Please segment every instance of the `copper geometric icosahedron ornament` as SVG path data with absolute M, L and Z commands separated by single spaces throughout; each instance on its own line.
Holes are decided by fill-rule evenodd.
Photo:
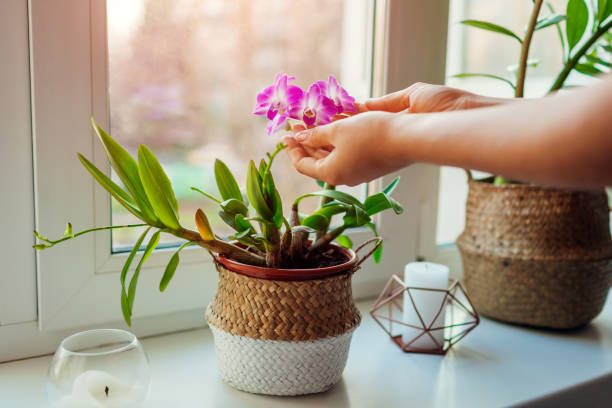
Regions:
M 480 316 L 473 306 L 465 290 L 459 281 L 453 281 L 447 290 L 413 287 L 407 287 L 398 275 L 393 275 L 387 283 L 369 313 L 379 325 L 404 352 L 409 352 L 433 354 L 445 354 L 450 348 L 464 337 L 480 323 Z M 439 292 L 440 303 L 436 313 L 428 318 L 419 310 L 425 308 L 417 301 L 425 294 L 431 294 Z M 410 322 L 405 321 L 403 307 L 404 303 L 411 307 L 410 314 L 414 319 Z M 432 347 L 424 347 L 423 343 L 429 343 Z

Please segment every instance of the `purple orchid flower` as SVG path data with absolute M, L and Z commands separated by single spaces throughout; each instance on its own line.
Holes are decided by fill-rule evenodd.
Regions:
M 296 78 L 283 73 L 278 73 L 275 78 L 274 85 L 267 87 L 257 95 L 257 103 L 253 113 L 257 115 L 266 115 L 271 122 L 267 125 L 267 130 L 269 134 L 273 133 L 280 129 L 285 125 L 290 107 L 290 100 L 298 100 L 302 97 L 303 91 L 298 87 L 294 85 L 289 85 L 288 82 Z
M 306 126 L 316 126 L 326 124 L 331 122 L 331 118 L 337 113 L 337 109 L 333 101 L 324 95 L 320 87 L 317 83 L 313 83 L 300 99 L 292 99 L 290 104 L 289 117 L 303 121 Z
M 341 87 L 336 78 L 332 75 L 330 75 L 327 82 L 323 81 L 317 81 L 317 83 L 321 89 L 324 95 L 333 101 L 337 109 L 338 114 L 345 112 L 356 112 L 357 110 L 355 106 L 355 99 L 349 95 L 347 91 L 342 87 Z

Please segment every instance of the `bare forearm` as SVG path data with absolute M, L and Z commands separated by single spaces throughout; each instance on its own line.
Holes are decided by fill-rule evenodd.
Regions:
M 390 132 L 407 162 L 426 162 L 482 170 L 517 180 L 542 184 L 569 186 L 599 186 L 612 184 L 612 105 L 612 80 L 608 78 L 594 87 L 562 95 L 474 110 L 417 115 L 395 115 L 391 121 Z

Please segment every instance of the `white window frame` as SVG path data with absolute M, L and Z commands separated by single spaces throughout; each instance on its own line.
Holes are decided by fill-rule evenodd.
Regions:
M 34 184 L 37 229 L 54 236 L 64 231 L 66 221 L 71 221 L 77 230 L 110 224 L 109 197 L 82 168 L 76 157 L 77 151 L 86 155 L 101 169 L 109 171 L 104 154 L 90 129 L 89 117 L 94 116 L 103 126 L 108 127 L 106 43 L 103 0 L 66 0 L 51 2 L 30 0 L 29 18 L 32 115 L 32 130 L 34 141 Z M 9 326 L 0 326 L 0 361 L 50 352 L 56 347 L 60 339 L 77 329 L 100 326 L 123 327 L 119 305 L 120 286 L 117 275 L 126 254 L 110 254 L 110 234 L 102 232 L 80 238 L 37 253 L 37 315 L 34 320 Z M 448 6 L 448 0 L 386 0 L 372 2 L 376 12 L 372 93 L 376 95 L 404 88 L 416 81 L 443 83 Z M 380 232 L 385 237 L 385 249 L 382 263 L 376 266 L 369 260 L 355 276 L 354 291 L 356 297 L 375 296 L 392 273 L 400 273 L 404 264 L 420 255 L 433 258 L 435 254 L 436 206 L 438 190 L 438 167 L 417 164 L 377 181 L 376 186 L 384 185 L 400 174 L 403 180 L 393 195 L 404 205 L 405 211 L 401 217 L 386 212 L 378 219 Z M 216 272 L 204 251 L 184 251 L 180 268 L 166 293 L 161 294 L 155 289 L 169 255 L 166 250 L 160 250 L 149 259 L 141 276 L 133 323 L 135 334 L 142 336 L 205 325 L 204 308 L 216 291 Z M 355 231 L 353 236 L 354 242 L 361 242 L 371 235 L 365 231 Z

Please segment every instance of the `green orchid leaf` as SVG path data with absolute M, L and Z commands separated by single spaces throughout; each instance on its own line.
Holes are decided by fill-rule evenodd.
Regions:
M 377 193 L 367 198 L 364 203 L 366 212 L 369 216 L 373 215 L 390 208 L 397 214 L 401 214 L 403 211 L 403 207 L 394 199 L 388 195 L 384 193 Z
M 306 194 L 301 196 L 297 198 L 294 202 L 294 204 L 298 204 L 304 198 L 317 196 L 322 197 L 328 197 L 343 203 L 359 207 L 363 209 L 364 205 L 358 200 L 354 197 L 344 192 L 336 190 L 320 190 L 322 191 Z
M 263 179 L 265 171 L 266 171 L 267 165 L 266 161 L 262 158 L 260 162 L 260 164 L 258 170 L 260 177 Z
M 250 203 L 259 215 L 264 219 L 270 221 L 274 218 L 274 213 L 271 209 L 266 201 L 262 188 L 262 181 L 253 161 L 250 161 L 247 177 L 247 193 Z
M 347 248 L 351 249 L 353 247 L 353 243 L 351 239 L 346 235 L 341 235 L 336 238 L 336 239 L 339 244 L 344 247 Z
M 372 255 L 373 259 L 375 263 L 376 264 L 380 263 L 381 257 L 382 259 L 383 244 L 381 243 Z M 367 223 L 369 224 L 365 224 L 365 226 L 371 229 L 374 233 L 376 237 L 379 237 L 376 224 L 374 223 Z
M 324 188 L 326 183 L 320 180 L 315 180 L 317 184 L 320 188 Z
M 274 213 L 273 218 L 274 223 L 277 228 L 280 228 L 282 225 L 283 216 L 282 207 L 282 201 L 279 194 L 277 190 L 271 173 L 267 173 L 263 180 L 264 189 L 265 189 L 266 196 L 271 203 L 271 209 Z
M 591 64 L 581 63 L 582 64 L 577 64 L 574 69 L 579 72 L 585 75 L 593 76 L 598 75 L 603 73 L 603 71 L 602 71 Z
M 218 188 L 222 198 L 225 201 L 232 199 L 242 201 L 242 195 L 239 187 L 233 175 L 227 166 L 223 161 L 216 159 L 214 169 L 215 177 Z
M 160 282 L 159 287 L 160 292 L 164 292 L 172 279 L 179 264 L 180 259 L 179 258 L 179 254 L 181 250 L 188 246 L 194 245 L 194 242 L 187 242 L 182 245 L 174 252 L 169 261 L 165 269 L 164 273 Z
M 329 218 L 319 214 L 312 214 L 304 219 L 301 224 L 304 226 L 309 227 L 313 229 L 318 231 L 323 230 L 329 226 Z
M 131 310 L 129 306 L 128 295 L 126 291 L 126 287 L 125 283 L 128 271 L 134 258 L 136 254 L 140 248 L 145 237 L 148 233 L 151 228 L 152 227 L 148 227 L 138 238 L 129 255 L 125 262 L 120 275 L 120 280 L 122 288 L 121 301 L 122 312 L 126 323 L 131 327 Z
M 345 216 L 343 218 L 343 223 L 345 227 L 350 228 L 354 228 L 366 225 L 366 224 L 371 222 L 371 218 L 368 215 L 365 210 L 360 207 L 353 206 L 350 210 L 346 212 Z
M 515 85 L 509 80 L 500 76 L 490 74 L 482 73 L 458 73 L 460 74 L 456 74 L 449 76 L 452 78 L 460 78 L 479 77 L 483 77 L 502 81 L 503 82 L 510 86 L 513 90 L 515 89 Z
M 223 211 L 219 211 L 218 214 L 222 221 L 223 221 L 228 225 L 234 229 L 238 231 L 240 231 L 240 230 L 236 225 L 234 219 L 235 221 L 235 216 L 232 214 L 227 213 Z
M 121 205 L 138 218 L 144 220 L 144 217 L 138 208 L 132 197 L 102 172 L 98 169 L 82 155 L 79 152 L 78 157 L 82 164 L 106 191 L 110 193 L 112 197 L 116 199 Z
M 159 220 L 155 213 L 151 204 L 150 204 L 141 181 L 137 163 L 127 151 L 109 135 L 91 118 L 91 122 L 94 129 L 106 152 L 109 162 L 131 195 L 142 214 L 141 218 L 150 224 L 156 225 Z
M 234 215 L 237 214 L 242 214 L 246 216 L 248 212 L 248 210 L 243 201 L 232 198 L 225 201 L 220 204 L 221 207 L 226 213 Z
M 394 191 L 400 180 L 400 177 L 398 176 L 388 185 L 384 188 L 382 192 L 389 195 L 390 194 Z
M 241 214 L 236 214 L 234 220 L 235 225 L 235 229 L 239 231 L 250 230 L 254 231 L 254 229 L 250 222 Z
M 173 230 L 178 230 L 181 228 L 178 218 L 178 204 L 170 181 L 158 160 L 146 146 L 141 145 L 138 150 L 138 170 L 147 196 L 156 214 L 164 225 Z
M 561 14 L 552 14 L 550 15 L 545 17 L 538 20 L 535 26 L 535 31 L 557 24 L 558 24 L 563 21 L 566 20 L 566 16 Z
M 336 215 L 346 211 L 352 207 L 345 204 L 338 204 L 336 201 L 335 204 L 329 205 L 328 203 L 316 211 L 313 215 L 316 214 L 324 216 L 330 219 L 334 215 Z
M 222 201 L 215 197 L 197 188 L 192 186 L 190 189 L 197 192 L 214 201 L 219 204 L 223 203 L 222 202 Z
M 485 30 L 505 35 L 511 37 L 515 39 L 522 44 L 522 39 L 515 34 L 515 33 L 510 30 L 506 28 L 493 23 L 477 20 L 464 20 L 459 23 L 466 25 Z
M 598 0 L 598 11 L 597 16 L 600 26 L 612 13 L 612 0 Z
M 127 297 L 130 315 L 131 316 L 132 314 L 136 291 L 137 286 L 140 273 L 142 266 L 148 259 L 153 251 L 156 247 L 159 242 L 160 236 L 161 231 L 157 230 L 152 236 L 147 245 L 143 254 L 136 267 L 129 284 Z
M 569 48 L 570 51 L 577 45 L 585 33 L 588 23 L 588 8 L 584 0 L 569 0 L 567 4 L 566 14 L 567 18 L 566 23 L 566 35 Z
M 195 216 L 195 220 L 196 226 L 201 237 L 205 241 L 214 241 L 215 237 L 210 225 L 209 221 L 204 212 L 200 209 L 197 209 Z

